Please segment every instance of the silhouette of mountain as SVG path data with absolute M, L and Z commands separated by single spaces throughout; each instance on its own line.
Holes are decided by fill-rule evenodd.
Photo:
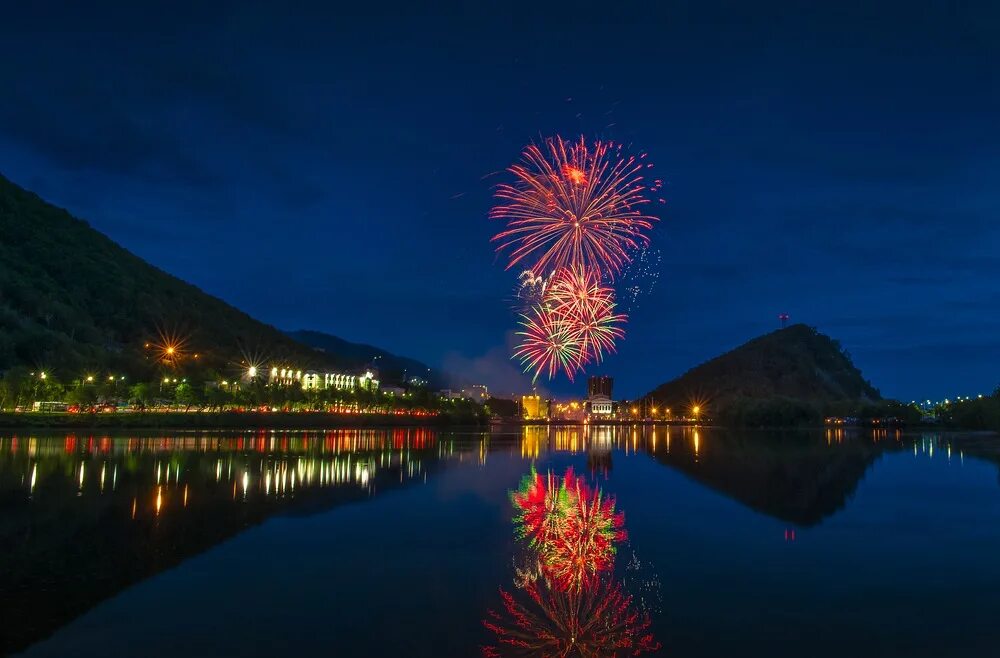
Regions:
M 673 409 L 675 414 L 683 415 L 696 404 L 703 413 L 712 417 L 750 424 L 791 424 L 818 419 L 822 410 L 836 404 L 867 404 L 881 400 L 879 392 L 865 379 L 838 342 L 803 324 L 797 324 L 754 339 L 735 349 L 693 368 L 679 377 L 656 388 L 645 396 L 652 404 Z
M 146 379 L 152 378 L 158 363 L 146 344 L 160 342 L 162 333 L 184 343 L 188 355 L 198 354 L 197 363 L 189 362 L 188 367 L 223 373 L 238 366 L 243 355 L 292 363 L 304 369 L 361 367 L 375 356 L 383 356 L 389 372 L 410 366 L 426 375 L 426 365 L 402 359 L 372 347 L 357 345 L 312 332 L 298 332 L 305 338 L 324 343 L 307 345 L 144 261 L 85 223 L 0 176 L 0 372 L 15 366 L 44 369 L 69 378 L 79 377 L 80 372 L 97 370 L 119 372 Z

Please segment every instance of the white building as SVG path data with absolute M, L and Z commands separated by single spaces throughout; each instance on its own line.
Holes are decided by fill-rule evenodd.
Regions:
M 590 413 L 593 415 L 611 415 L 613 408 L 612 401 L 604 395 L 594 395 L 589 398 L 588 402 Z
M 368 390 L 379 390 L 379 382 L 374 373 L 370 370 L 358 375 L 346 373 L 340 373 L 309 371 L 304 372 L 291 368 L 277 367 L 271 369 L 268 383 L 272 385 L 282 385 L 287 386 L 300 384 L 304 390 L 324 390 L 328 389 L 343 390 L 352 390 L 358 388 Z

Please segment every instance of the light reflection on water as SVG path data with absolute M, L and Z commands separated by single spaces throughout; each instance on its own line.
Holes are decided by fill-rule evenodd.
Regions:
M 848 507 L 859 484 L 885 454 L 962 468 L 968 457 L 1000 464 L 996 442 L 982 437 L 958 437 L 934 433 L 911 435 L 885 430 L 854 431 L 836 427 L 824 431 L 761 435 L 735 434 L 704 427 L 592 426 L 528 426 L 489 432 L 454 432 L 426 428 L 394 429 L 345 429 L 317 432 L 188 433 L 171 436 L 0 434 L 0 561 L 6 566 L 0 573 L 0 654 L 35 643 L 103 600 L 277 515 L 304 516 L 431 482 L 449 470 L 473 468 L 486 473 L 491 467 L 515 463 L 522 474 L 542 462 L 577 463 L 612 494 L 616 481 L 611 476 L 622 460 L 654 464 L 685 475 L 690 482 L 782 523 L 785 541 L 795 541 L 805 529 L 819 526 Z M 648 533 L 643 524 L 663 511 L 661 503 L 642 501 L 626 510 L 639 535 Z M 643 555 L 655 555 L 660 546 L 641 546 Z M 493 495 L 503 499 L 507 492 L 499 487 Z

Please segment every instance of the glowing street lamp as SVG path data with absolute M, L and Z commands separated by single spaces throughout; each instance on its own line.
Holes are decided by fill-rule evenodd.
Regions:
M 694 405 L 692 408 L 692 413 L 694 417 L 695 420 L 697 421 L 700 411 L 701 410 L 699 405 Z

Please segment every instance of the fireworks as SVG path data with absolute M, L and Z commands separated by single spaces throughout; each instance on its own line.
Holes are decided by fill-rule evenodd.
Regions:
M 576 371 L 581 367 L 581 354 L 582 344 L 578 329 L 572 321 L 552 311 L 542 304 L 533 308 L 530 312 L 522 315 L 522 331 L 517 333 L 523 337 L 514 353 L 522 362 L 527 370 L 535 370 L 535 379 L 546 370 L 550 379 L 562 369 L 571 381 Z
M 612 288 L 602 285 L 599 275 L 593 270 L 580 268 L 572 270 L 566 269 L 558 272 L 553 279 L 546 294 L 546 300 L 551 306 L 552 311 L 572 324 L 576 333 L 581 359 L 580 367 L 589 360 L 602 361 L 604 352 L 615 350 L 615 340 L 624 336 L 624 332 L 619 325 L 626 320 L 625 314 L 615 314 L 615 294 Z
M 508 268 L 520 265 L 530 266 L 520 274 L 517 292 L 522 320 L 521 341 L 513 353 L 535 380 L 544 372 L 550 380 L 562 371 L 570 380 L 590 362 L 600 362 L 624 335 L 625 314 L 616 312 L 615 292 L 611 285 L 616 276 L 633 274 L 630 264 L 636 254 L 644 261 L 654 218 L 643 210 L 663 184 L 658 178 L 647 185 L 643 174 L 651 165 L 644 162 L 644 156 L 627 156 L 621 146 L 608 142 L 567 141 L 558 136 L 525 148 L 521 162 L 509 168 L 515 182 L 496 187 L 497 204 L 490 212 L 491 218 L 506 221 L 506 228 L 492 239 L 499 244 L 498 251 L 510 250 Z M 634 286 L 627 286 L 626 295 L 635 296 Z
M 615 351 L 615 340 L 625 335 L 620 325 L 626 320 L 626 315 L 615 313 L 614 289 L 602 284 L 595 271 L 579 268 L 574 270 L 563 269 L 555 273 L 548 282 L 541 284 L 540 300 L 522 315 L 522 330 L 517 334 L 523 337 L 514 354 L 520 359 L 526 371 L 532 371 L 535 380 L 545 371 L 550 379 L 560 370 L 570 379 L 590 361 L 602 361 L 605 353 Z
M 549 587 L 543 579 L 526 584 L 521 597 L 502 589 L 503 611 L 490 611 L 484 626 L 497 635 L 497 646 L 484 647 L 482 653 L 487 658 L 506 656 L 585 656 L 597 658 L 640 654 L 657 651 L 661 645 L 649 631 L 651 623 L 648 615 L 640 611 L 618 583 L 604 580 L 578 594 Z
M 490 611 L 483 625 L 496 636 L 495 645 L 483 647 L 482 654 L 488 658 L 506 656 L 590 656 L 595 658 L 639 654 L 658 650 L 661 645 L 649 631 L 651 623 L 649 616 L 612 576 L 616 542 L 624 541 L 623 516 L 615 511 L 615 502 L 568 469 L 562 478 L 533 472 L 523 480 L 521 488 L 511 496 L 515 509 L 514 523 L 519 537 L 526 540 L 531 550 L 528 556 L 529 568 L 517 570 L 513 591 L 500 590 L 503 608 Z
M 522 311 L 529 310 L 531 307 L 542 303 L 546 288 L 547 282 L 543 277 L 535 275 L 531 270 L 524 270 L 518 278 L 518 285 L 515 291 L 515 295 L 518 301 L 518 309 Z
M 660 189 L 657 180 L 647 187 L 643 174 L 648 165 L 640 158 L 624 154 L 622 147 L 610 142 L 587 143 L 584 137 L 572 143 L 557 136 L 544 141 L 543 146 L 531 145 L 524 150 L 521 161 L 507 169 L 515 178 L 515 183 L 498 185 L 495 195 L 500 202 L 489 212 L 492 218 L 507 221 L 506 229 L 492 239 L 499 243 L 498 251 L 510 250 L 508 268 L 533 260 L 531 269 L 538 274 L 563 268 L 588 267 L 613 275 L 631 260 L 631 253 L 649 243 L 645 232 L 651 230 L 655 217 L 643 213 L 643 206 L 650 202 L 646 194 Z
M 514 520 L 519 535 L 528 540 L 531 547 L 536 550 L 543 573 L 559 587 L 569 590 L 580 590 L 598 574 L 610 568 L 614 560 L 615 544 L 625 540 L 624 517 L 615 511 L 615 499 L 603 496 L 599 489 L 591 489 L 584 479 L 574 475 L 570 468 L 561 479 L 549 474 L 544 478 L 536 472 L 523 481 L 520 490 L 511 496 L 517 513 Z

